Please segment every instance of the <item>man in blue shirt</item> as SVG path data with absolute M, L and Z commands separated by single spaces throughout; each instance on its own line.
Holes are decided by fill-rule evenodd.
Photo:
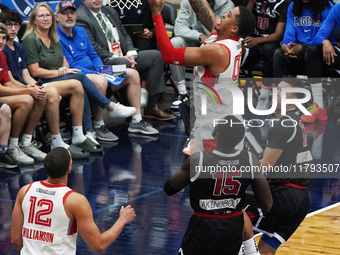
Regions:
M 331 35 L 336 25 L 340 33 L 340 4 L 336 4 L 332 9 L 326 19 L 323 23 L 320 29 L 314 38 L 313 41 L 315 51 L 308 56 L 311 61 L 313 65 L 313 71 L 314 77 L 322 77 L 322 72 L 324 69 L 324 67 L 336 69 L 336 70 L 340 70 L 340 51 L 338 47 L 331 41 Z
M 77 15 L 76 13 L 76 9 L 70 1 L 61 1 L 56 8 L 56 16 L 58 23 L 57 32 L 66 58 L 71 68 L 77 68 L 84 72 L 94 83 L 103 94 L 105 95 L 108 84 L 107 80 L 103 75 L 97 74 L 100 72 L 99 67 L 104 64 L 93 48 L 86 32 L 84 28 L 75 25 Z M 143 120 L 141 115 L 140 94 L 140 80 L 139 73 L 135 70 L 131 68 L 127 68 L 127 82 L 123 82 L 122 86 L 127 85 L 127 97 L 131 105 L 137 109 L 136 113 L 132 117 L 128 130 L 130 132 L 146 134 L 151 135 L 160 133 L 157 130 Z M 96 120 L 96 115 L 99 116 L 97 111 L 93 110 L 94 120 L 94 124 L 93 128 L 96 133 L 97 138 L 101 140 L 101 130 L 105 127 L 103 120 Z M 120 89 L 121 86 L 118 87 L 111 85 L 112 90 Z M 67 6 L 67 9 L 61 6 Z
M 313 82 L 316 84 L 321 84 L 321 77 L 325 76 L 324 70 L 331 69 L 340 70 L 340 51 L 338 47 L 333 43 L 331 39 L 331 35 L 335 27 L 337 26 L 340 32 L 340 4 L 336 4 L 329 13 L 326 19 L 322 24 L 318 32 L 315 36 L 313 40 L 313 45 L 309 48 L 311 48 L 306 57 L 310 67 L 310 73 L 314 80 Z M 315 122 L 312 120 L 317 120 L 320 115 L 320 110 L 314 107 L 314 111 L 312 113 L 312 117 L 310 122 Z
M 8 152 L 13 159 L 22 164 L 32 164 L 36 161 L 44 161 L 46 154 L 38 149 L 31 143 L 32 139 L 32 135 L 43 112 L 46 108 L 45 114 L 49 125 L 51 137 L 51 148 L 58 147 L 63 147 L 70 150 L 73 158 L 85 158 L 89 156 L 89 153 L 77 146 L 64 143 L 60 134 L 59 123 L 59 102 L 60 98 L 69 95 L 73 98 L 77 105 L 70 104 L 71 112 L 73 112 L 72 121 L 74 126 L 82 125 L 83 107 L 83 92 L 81 83 L 73 80 L 58 82 L 51 82 L 48 87 L 38 87 L 35 79 L 32 78 L 27 68 L 25 52 L 21 44 L 15 41 L 22 22 L 22 18 L 18 12 L 14 10 L 9 10 L 0 14 L 0 22 L 6 24 L 8 40 L 2 43 L 6 43 L 3 50 L 4 54 L 3 58 L 6 62 L 7 67 L 4 70 L 8 79 L 8 84 L 1 84 L 5 86 L 12 87 L 17 91 L 10 93 L 16 96 L 28 94 L 34 98 L 34 105 L 27 118 L 21 112 L 16 120 L 27 120 L 22 125 L 14 121 L 12 129 L 15 127 L 16 131 L 11 133 Z M 78 133 L 74 132 L 72 138 L 78 138 L 83 139 L 83 133 Z M 18 138 L 23 125 L 25 124 L 20 144 Z M 23 98 L 12 99 L 16 102 L 23 102 Z
M 273 63 L 274 77 L 279 78 L 289 75 L 295 75 L 305 73 L 310 77 L 315 77 L 314 68 L 309 68 L 315 64 L 305 56 L 309 55 L 311 50 L 314 51 L 314 47 L 310 47 L 312 44 L 315 36 L 326 19 L 333 6 L 333 3 L 327 0 L 299 0 L 290 3 L 287 13 L 287 20 L 285 32 L 281 47 L 274 52 Z M 303 122 L 308 123 L 314 122 L 316 120 L 321 121 L 328 120 L 327 111 L 323 104 L 323 99 L 322 86 L 321 82 L 317 83 L 312 82 L 311 87 L 314 104 L 311 111 L 312 115 L 303 115 L 301 118 Z M 336 45 L 335 37 L 331 36 L 330 40 L 333 45 Z M 315 114 L 317 108 L 318 113 L 316 116 Z

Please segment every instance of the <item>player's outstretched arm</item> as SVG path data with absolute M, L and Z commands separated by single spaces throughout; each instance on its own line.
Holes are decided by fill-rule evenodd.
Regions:
M 224 47 L 220 45 L 214 44 L 208 44 L 201 47 L 188 47 L 174 48 L 166 32 L 161 14 L 161 11 L 163 7 L 164 0 L 149 0 L 150 5 L 152 12 L 154 24 L 155 26 L 156 36 L 160 51 L 164 62 L 175 65 L 188 66 L 196 66 L 201 65 L 208 66 L 209 70 L 214 74 L 220 73 L 224 71 L 228 68 L 230 62 L 229 58 L 229 54 L 228 50 Z
M 190 3 L 192 7 L 195 12 L 197 17 L 199 18 L 201 22 L 206 28 L 208 30 L 211 32 L 213 32 L 215 31 L 215 27 L 217 22 L 217 18 L 212 10 L 210 6 L 206 0 L 189 0 Z
M 119 217 L 113 226 L 108 230 L 103 233 L 102 234 L 93 220 L 93 215 L 92 210 L 89 203 L 86 198 L 82 195 L 74 192 L 69 195 L 65 201 L 65 210 L 69 218 L 76 221 L 79 232 L 82 237 L 92 250 L 98 253 L 102 252 L 111 244 L 115 241 L 123 229 L 125 225 L 129 223 L 134 219 L 136 215 L 134 209 L 129 205 L 124 208 L 122 205 L 120 212 Z
M 168 195 L 170 196 L 175 194 L 186 186 L 190 183 L 190 168 L 191 164 L 193 166 L 198 165 L 199 157 L 199 153 L 195 153 L 188 158 L 187 159 L 182 166 L 181 169 L 174 173 L 165 183 L 163 187 L 164 192 Z
M 253 155 L 253 166 L 257 166 L 256 171 L 254 171 L 254 178 L 251 183 L 252 188 L 253 192 L 246 191 L 245 200 L 251 205 L 264 210 L 268 210 L 272 207 L 273 201 L 269 185 L 266 179 L 261 172 L 261 167 L 260 162 L 257 157 Z

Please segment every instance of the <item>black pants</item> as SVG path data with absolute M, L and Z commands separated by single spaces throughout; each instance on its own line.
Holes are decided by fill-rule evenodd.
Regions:
M 323 50 L 321 46 L 314 45 L 310 45 L 304 50 L 298 53 L 297 58 L 292 58 L 285 56 L 283 50 L 280 48 L 275 51 L 273 59 L 274 77 L 279 78 L 289 75 L 293 75 L 304 74 L 308 76 L 310 83 L 317 83 L 321 82 L 321 77 L 333 76 L 330 73 L 330 69 L 334 68 L 335 69 L 340 70 L 340 53 L 338 49 L 334 48 L 335 51 L 338 56 L 334 57 L 335 62 L 330 65 L 326 65 L 323 59 Z
M 297 56 L 297 58 L 292 58 L 288 56 L 284 55 L 282 48 L 278 48 L 277 50 L 276 48 L 273 58 L 273 73 L 275 78 L 281 78 L 285 76 L 292 75 L 305 74 L 306 72 L 305 68 L 306 56 L 306 51 L 304 50 L 300 51 Z
M 280 43 L 276 42 L 277 43 L 265 43 L 259 44 L 255 47 L 250 48 L 248 57 L 247 57 L 246 61 L 243 66 L 244 69 L 246 69 L 260 60 L 263 60 L 262 74 L 263 78 L 269 78 L 274 77 L 273 74 L 273 66 L 272 61 L 274 53 L 276 49 L 280 48 Z M 265 79 L 264 79 L 263 83 L 269 83 L 267 84 L 262 84 L 265 86 L 270 87 L 271 83 L 270 79 Z M 268 82 L 264 82 L 267 81 L 268 80 Z
M 306 72 L 308 77 L 313 78 L 319 78 L 328 76 L 327 73 L 331 69 L 333 68 L 337 70 L 340 70 L 340 52 L 337 48 L 333 47 L 335 52 L 338 56 L 334 56 L 334 63 L 329 64 L 331 65 L 326 65 L 325 61 L 323 59 L 323 51 L 322 46 L 321 46 L 312 45 L 307 48 L 306 57 Z

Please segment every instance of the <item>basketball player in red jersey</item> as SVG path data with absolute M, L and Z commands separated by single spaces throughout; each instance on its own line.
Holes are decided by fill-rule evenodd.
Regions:
M 194 66 L 194 78 L 193 83 L 195 114 L 196 119 L 194 129 L 195 141 L 198 151 L 212 151 L 216 145 L 216 141 L 211 134 L 213 130 L 213 120 L 222 118 L 226 115 L 233 115 L 233 98 L 230 88 L 236 86 L 239 74 L 239 69 L 242 53 L 241 38 L 250 34 L 255 30 L 256 22 L 254 15 L 246 8 L 242 6 L 235 7 L 227 13 L 223 14 L 221 18 L 217 18 L 211 9 L 209 4 L 204 0 L 190 0 L 193 9 L 203 25 L 211 32 L 210 37 L 206 39 L 201 47 L 190 47 L 174 48 L 166 33 L 161 15 L 161 11 L 163 7 L 163 0 L 149 0 L 155 26 L 157 40 L 164 62 L 171 64 L 186 66 Z M 242 116 L 237 117 L 242 121 Z M 209 97 L 207 93 L 213 95 Z
M 174 48 L 166 32 L 161 14 L 164 2 L 163 0 L 149 0 L 150 6 L 152 11 L 157 40 L 164 62 L 171 64 L 186 66 L 194 66 L 194 78 L 193 83 L 195 114 L 196 120 L 194 126 L 195 143 L 198 151 L 212 151 L 215 147 L 216 141 L 212 135 L 214 120 L 223 118 L 224 116 L 233 114 L 233 98 L 229 89 L 232 85 L 236 87 L 239 74 L 239 69 L 242 53 L 242 38 L 252 34 L 256 26 L 256 20 L 254 16 L 247 8 L 240 6 L 234 8 L 220 18 L 216 17 L 206 0 L 189 0 L 190 4 L 203 25 L 211 32 L 211 36 L 206 40 L 201 47 L 190 47 Z M 213 91 L 220 101 L 215 105 L 215 99 L 207 97 L 205 90 Z M 239 149 L 243 147 L 243 139 L 237 146 Z M 237 116 L 238 120 L 243 120 L 241 116 Z
M 72 165 L 71 153 L 63 147 L 56 147 L 45 157 L 44 166 L 48 176 L 46 180 L 34 182 L 21 188 L 17 196 L 12 216 L 12 221 L 11 240 L 13 244 L 20 252 L 20 254 L 31 254 L 54 255 L 63 254 L 72 255 L 76 255 L 76 243 L 78 230 L 85 242 L 89 245 L 92 250 L 99 253 L 103 251 L 116 240 L 126 224 L 132 221 L 136 215 L 134 209 L 129 205 L 121 208 L 119 218 L 111 228 L 103 233 L 101 233 L 93 220 L 92 210 L 89 203 L 85 197 L 67 187 L 68 173 L 70 173 Z

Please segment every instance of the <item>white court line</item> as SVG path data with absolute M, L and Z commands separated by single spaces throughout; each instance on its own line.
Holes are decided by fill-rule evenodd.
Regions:
M 338 206 L 340 206 L 340 202 L 333 204 L 329 206 L 325 207 L 315 211 L 308 214 L 307 215 L 305 218 L 307 218 L 323 212 L 334 208 Z M 256 237 L 262 235 L 262 233 L 259 233 L 254 236 Z
M 325 207 L 315 211 L 308 214 L 307 214 L 306 218 L 307 218 L 314 215 L 328 210 L 334 208 L 338 206 L 340 206 L 340 202 L 333 204 L 329 206 Z

